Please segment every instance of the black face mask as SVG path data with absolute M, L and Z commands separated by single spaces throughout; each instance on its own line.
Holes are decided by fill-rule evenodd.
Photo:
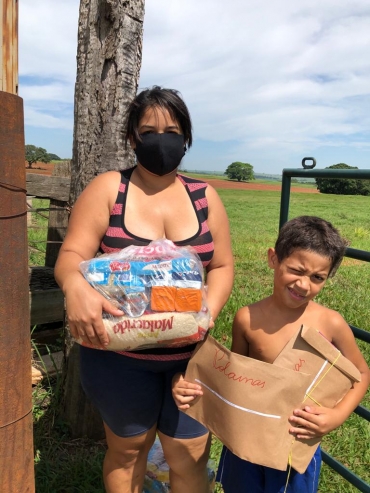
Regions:
M 134 151 L 140 164 L 147 170 L 156 175 L 162 176 L 172 172 L 178 167 L 185 152 L 184 141 L 184 137 L 182 134 L 170 133 L 164 133 L 160 134 L 156 133 L 148 133 L 140 136 L 142 140 L 141 142 L 137 142 Z

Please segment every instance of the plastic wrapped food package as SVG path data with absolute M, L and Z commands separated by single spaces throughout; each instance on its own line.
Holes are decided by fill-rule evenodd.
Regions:
M 110 340 L 107 350 L 137 350 L 158 347 L 178 347 L 188 345 L 203 340 L 209 326 L 210 316 L 206 301 L 203 266 L 196 252 L 190 247 L 178 247 L 168 240 L 162 239 L 153 241 L 147 246 L 130 246 L 117 252 L 100 255 L 102 256 L 80 263 L 80 269 L 87 281 L 113 304 L 126 314 L 118 318 L 103 312 L 103 322 Z M 79 343 L 89 346 L 79 338 Z
M 144 486 L 143 493 L 170 493 L 171 490 L 169 484 L 169 467 L 164 457 L 162 447 L 158 438 L 157 437 L 148 455 L 147 470 L 144 482 Z M 208 460 L 207 469 L 209 481 L 209 493 L 213 493 L 215 486 L 216 468 L 215 464 L 212 460 Z

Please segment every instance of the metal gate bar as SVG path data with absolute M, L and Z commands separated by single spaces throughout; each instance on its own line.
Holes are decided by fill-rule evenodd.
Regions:
M 282 174 L 282 184 L 280 210 L 279 230 L 288 220 L 291 186 L 291 178 L 295 177 L 314 178 L 318 177 L 323 178 L 343 178 L 370 179 L 370 169 L 363 170 L 357 169 L 313 169 L 317 163 L 314 158 L 304 158 L 301 163 L 305 169 L 283 169 Z M 322 449 L 321 453 L 323 461 L 330 467 L 350 483 L 363 493 L 370 493 L 370 485 Z M 363 261 L 370 262 L 370 252 L 346 247 L 345 256 Z M 351 325 L 349 325 L 353 333 L 356 338 L 370 344 L 370 332 L 363 330 Z M 370 422 L 370 410 L 360 405 L 353 411 L 362 418 Z M 305 166 L 306 160 L 314 162 L 311 166 Z
M 322 458 L 325 463 L 339 474 L 345 479 L 359 490 L 364 493 L 370 493 L 370 485 L 364 481 L 358 476 L 347 468 L 334 458 L 322 450 L 321 452 Z

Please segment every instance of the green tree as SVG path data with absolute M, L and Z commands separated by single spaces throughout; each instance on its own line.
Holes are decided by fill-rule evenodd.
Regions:
M 40 162 L 47 163 L 50 161 L 49 156 L 46 150 L 46 149 L 32 145 L 25 145 L 25 159 L 28 163 L 28 168 L 32 168 L 32 164 L 36 162 Z
M 48 160 L 50 160 L 47 162 L 54 161 L 52 160 L 57 161 L 63 160 L 57 155 L 52 153 L 51 153 L 47 153 Z
M 363 180 L 351 178 L 316 178 L 316 184 L 318 189 L 321 193 L 345 195 L 370 195 L 370 180 Z M 344 163 L 340 163 L 333 165 L 324 169 L 359 169 L 356 167 L 350 166 Z
M 234 162 L 228 166 L 224 174 L 230 179 L 235 179 L 240 182 L 241 181 L 247 181 L 254 180 L 254 174 L 253 167 L 250 163 Z

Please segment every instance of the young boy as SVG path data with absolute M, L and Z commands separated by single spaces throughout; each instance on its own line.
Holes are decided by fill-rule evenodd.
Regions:
M 289 419 L 291 434 L 303 440 L 323 436 L 341 425 L 360 402 L 368 387 L 370 378 L 369 369 L 356 343 L 351 330 L 340 314 L 311 301 L 321 290 L 329 277 L 333 276 L 344 255 L 345 243 L 337 231 L 328 221 L 312 216 L 300 216 L 286 223 L 280 231 L 275 247 L 268 250 L 268 265 L 274 272 L 273 295 L 240 309 L 236 314 L 233 324 L 231 351 L 272 364 L 287 342 L 297 333 L 297 327 L 303 325 L 315 327 L 356 366 L 361 374 L 361 382 L 355 384 L 342 400 L 332 409 L 316 406 L 306 406 L 303 410 L 295 409 Z M 225 493 L 312 493 L 317 491 L 321 459 L 319 447 L 305 473 L 301 475 L 292 469 L 289 475 L 289 483 L 286 489 L 288 471 L 280 471 L 248 462 L 237 457 L 224 447 L 219 464 L 217 480 L 222 483 Z M 173 382 L 173 395 L 179 409 L 184 410 L 190 407 L 192 399 L 203 393 L 200 386 L 184 380 L 183 375 L 177 374 Z

